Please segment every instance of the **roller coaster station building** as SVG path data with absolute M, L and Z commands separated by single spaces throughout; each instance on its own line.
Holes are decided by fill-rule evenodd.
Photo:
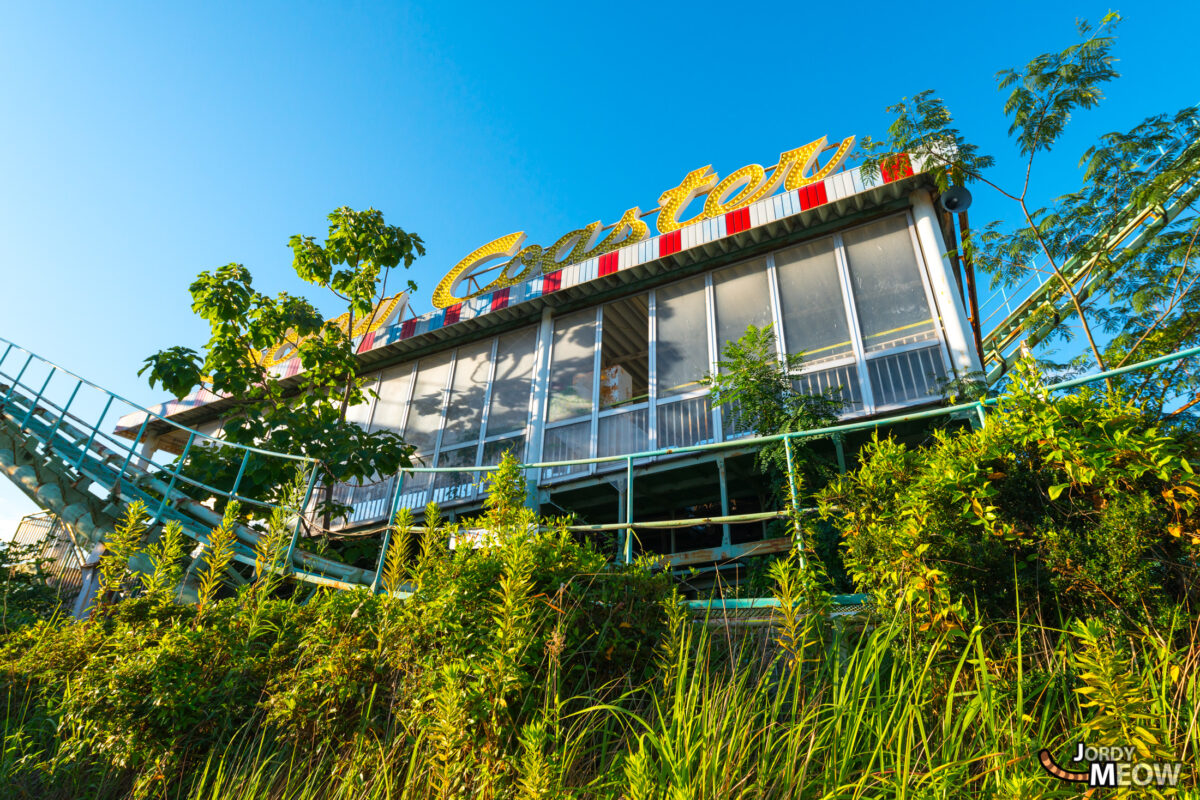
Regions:
M 971 295 L 947 254 L 954 246 L 953 219 L 939 207 L 935 181 L 904 155 L 870 181 L 859 168 L 844 168 L 855 138 L 828 145 L 824 137 L 783 155 L 772 169 L 753 164 L 721 178 L 708 167 L 688 173 L 649 213 L 633 208 L 605 229 L 598 222 L 566 234 L 551 246 L 526 245 L 523 232 L 505 235 L 465 256 L 435 289 L 433 312 L 414 317 L 403 294 L 384 300 L 371 326 L 354 331 L 361 370 L 377 396 L 349 413 L 362 426 L 393 429 L 416 449 L 416 463 L 458 472 L 406 473 L 365 485 L 337 487 L 337 497 L 354 510 L 337 524 L 347 530 L 379 525 L 398 507 L 419 511 L 433 500 L 449 515 L 470 515 L 483 503 L 479 466 L 495 464 L 506 449 L 530 465 L 531 499 L 547 514 L 574 513 L 580 523 L 609 529 L 626 520 L 640 523 L 627 551 L 662 554 L 675 568 L 708 568 L 789 547 L 789 539 L 766 539 L 768 521 L 778 514 L 746 438 L 699 381 L 713 369 L 725 343 L 742 335 L 749 325 L 773 325 L 780 352 L 804 356 L 794 382 L 805 393 L 840 392 L 843 421 L 892 417 L 940 402 L 940 385 L 982 368 L 970 321 Z M 122 419 L 116 434 L 179 453 L 186 434 L 169 422 L 216 435 L 229 402 L 204 391 Z M 840 465 L 851 463 L 863 433 L 825 442 Z M 265 355 L 285 379 L 300 369 L 294 351 L 285 346 Z M 897 435 L 920 435 L 916 423 L 891 427 Z

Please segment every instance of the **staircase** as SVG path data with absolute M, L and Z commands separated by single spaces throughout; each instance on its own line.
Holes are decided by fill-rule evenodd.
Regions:
M 54 513 L 72 529 L 82 548 L 103 542 L 128 504 L 141 499 L 150 514 L 152 529 L 175 520 L 190 539 L 207 546 L 210 531 L 222 522 L 220 513 L 180 491 L 180 485 L 193 484 L 211 495 L 274 509 L 273 505 L 237 495 L 237 485 L 227 492 L 196 483 L 178 466 L 184 461 L 163 454 L 149 458 L 137 453 L 138 443 L 110 435 L 113 419 L 132 410 L 144 413 L 148 422 L 154 414 L 6 340 L 0 339 L 5 354 L 0 359 L 0 471 L 42 508 Z M 294 534 L 286 558 L 289 575 L 304 582 L 343 588 L 374 585 L 375 573 L 309 553 L 296 547 L 303 520 L 293 510 Z M 235 445 L 177 426 L 188 436 L 189 446 L 229 447 L 244 451 L 243 469 L 251 454 L 256 458 L 280 458 L 296 461 L 312 475 L 314 465 L 306 460 Z M 234 561 L 254 566 L 254 549 L 261 532 L 247 525 L 237 525 Z

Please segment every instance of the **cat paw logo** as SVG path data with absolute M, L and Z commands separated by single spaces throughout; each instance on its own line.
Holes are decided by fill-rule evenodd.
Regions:
M 1072 763 L 1081 763 L 1083 770 L 1068 770 L 1058 764 L 1049 749 L 1042 749 L 1039 753 L 1039 762 L 1047 773 L 1064 781 L 1086 784 L 1091 788 L 1118 787 L 1177 786 L 1182 768 L 1182 762 L 1156 762 L 1135 760 L 1136 750 L 1133 746 L 1092 747 L 1079 742 Z

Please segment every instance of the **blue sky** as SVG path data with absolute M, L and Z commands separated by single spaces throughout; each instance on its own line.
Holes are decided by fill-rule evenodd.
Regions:
M 520 229 L 540 244 L 596 219 L 609 223 L 634 204 L 648 209 L 690 170 L 711 163 L 720 175 L 749 163 L 773 164 L 779 153 L 817 138 L 883 133 L 886 106 L 927 87 L 945 97 L 967 135 L 999 159 L 998 177 L 1017 167 L 993 74 L 1074 42 L 1074 18 L 1100 19 L 1109 5 L 1047 2 L 927 4 L 867 3 L 520 5 L 489 3 L 6 3 L 0 47 L 0 334 L 140 403 L 162 399 L 135 375 L 143 357 L 165 346 L 202 343 L 205 328 L 191 316 L 187 286 L 198 272 L 236 260 L 249 266 L 263 291 L 305 291 L 290 271 L 289 235 L 325 233 L 325 215 L 338 205 L 381 208 L 388 220 L 424 237 L 429 251 L 410 274 L 421 286 L 415 309 L 427 311 L 433 286 L 452 264 L 478 245 Z M 1078 118 L 1058 151 L 1035 169 L 1034 192 L 1044 199 L 1076 187 L 1078 155 L 1101 133 L 1200 101 L 1194 47 L 1200 3 L 1125 3 L 1117 50 L 1123 79 L 1109 86 L 1103 107 Z M 33 506 L 6 482 L 0 484 L 0 537 Z M 983 223 L 1005 209 L 978 189 L 972 219 Z

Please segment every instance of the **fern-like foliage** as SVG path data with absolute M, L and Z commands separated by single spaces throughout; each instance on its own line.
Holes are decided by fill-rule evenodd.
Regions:
M 101 559 L 98 567 L 102 591 L 106 594 L 116 595 L 120 592 L 128 575 L 128 562 L 138 551 L 141 539 L 146 529 L 146 511 L 144 503 L 139 500 L 130 504 L 112 533 L 105 542 L 105 552 Z
M 147 552 L 153 571 L 139 575 L 144 594 L 158 604 L 168 604 L 174 596 L 182 575 L 182 561 L 185 547 L 183 530 L 179 522 L 171 521 L 165 527 L 157 542 L 150 546 Z
M 406 576 L 406 565 L 409 559 L 412 540 L 413 516 L 410 509 L 402 509 L 396 513 L 393 523 L 392 534 L 388 550 L 385 556 L 383 576 L 383 587 L 387 593 L 392 594 L 398 591 Z
M 207 545 L 205 563 L 199 574 L 198 607 L 201 611 L 213 602 L 226 571 L 232 562 L 236 538 L 235 529 L 239 505 L 236 501 L 228 504 L 221 524 L 211 532 Z

